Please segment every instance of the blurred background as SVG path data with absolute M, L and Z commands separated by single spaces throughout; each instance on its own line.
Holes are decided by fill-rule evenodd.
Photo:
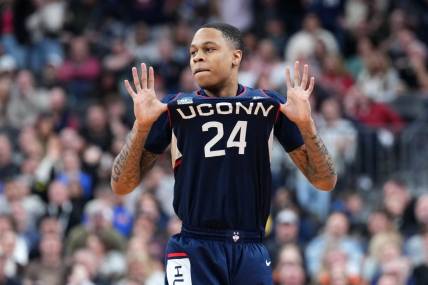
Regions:
M 256 88 L 271 89 L 285 94 L 284 69 L 296 60 L 310 64 L 312 73 L 316 78 L 316 88 L 312 97 L 313 113 L 320 133 L 337 166 L 339 180 L 336 190 L 331 193 L 316 192 L 302 175 L 298 173 L 281 146 L 275 145 L 272 166 L 274 184 L 272 213 L 267 227 L 268 237 L 266 244 L 272 257 L 272 267 L 276 284 L 289 285 L 312 284 L 370 284 L 393 285 L 428 284 L 428 85 L 428 0 L 193 0 L 0 0 L 0 284 L 89 284 L 150 285 L 163 284 L 164 246 L 169 236 L 180 231 L 181 223 L 172 210 L 173 177 L 167 152 L 133 193 L 123 197 L 113 196 L 109 184 L 112 162 L 122 146 L 133 121 L 132 102 L 124 90 L 123 79 L 130 78 L 130 68 L 142 62 L 155 66 L 157 96 L 197 89 L 188 66 L 188 45 L 195 30 L 204 23 L 218 21 L 230 23 L 243 31 L 246 48 L 239 76 L 242 84 Z

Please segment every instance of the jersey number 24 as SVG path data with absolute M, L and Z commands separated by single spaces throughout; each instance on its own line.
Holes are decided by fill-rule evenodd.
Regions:
M 205 144 L 204 151 L 205 157 L 210 157 L 225 156 L 225 149 L 212 150 L 215 144 L 221 140 L 224 136 L 224 132 L 223 123 L 215 121 L 210 121 L 202 125 L 202 131 L 205 132 L 212 128 L 215 128 L 217 132 L 215 136 L 209 141 Z M 238 121 L 234 127 L 227 141 L 226 146 L 227 148 L 238 147 L 238 152 L 241 156 L 245 153 L 246 141 L 247 121 Z M 237 140 L 238 134 L 239 138 Z

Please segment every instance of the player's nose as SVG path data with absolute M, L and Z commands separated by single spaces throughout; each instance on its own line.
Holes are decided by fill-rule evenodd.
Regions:
M 203 54 L 201 52 L 197 52 L 193 58 L 192 59 L 194 63 L 202 61 L 206 58 L 203 57 Z

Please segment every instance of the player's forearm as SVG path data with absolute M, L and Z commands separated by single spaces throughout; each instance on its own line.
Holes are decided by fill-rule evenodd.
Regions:
M 118 155 L 115 159 L 112 167 L 111 184 L 113 192 L 122 195 L 131 192 L 140 183 L 143 176 L 153 165 L 156 159 L 155 155 L 145 151 L 144 146 L 150 128 L 141 127 L 134 123 L 134 125 L 130 133 L 129 133 L 125 144 Z
M 335 187 L 337 180 L 337 174 L 332 159 L 327 150 L 323 142 L 317 133 L 313 120 L 305 126 L 299 126 L 299 129 L 303 137 L 304 145 L 295 152 L 292 156 L 293 160 L 312 184 L 318 189 L 326 191 L 330 191 Z

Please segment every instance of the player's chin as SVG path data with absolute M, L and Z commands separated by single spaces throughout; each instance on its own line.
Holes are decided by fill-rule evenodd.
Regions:
M 209 88 L 215 86 L 217 82 L 213 76 L 211 75 L 204 75 L 197 73 L 194 77 L 197 84 L 202 88 Z

